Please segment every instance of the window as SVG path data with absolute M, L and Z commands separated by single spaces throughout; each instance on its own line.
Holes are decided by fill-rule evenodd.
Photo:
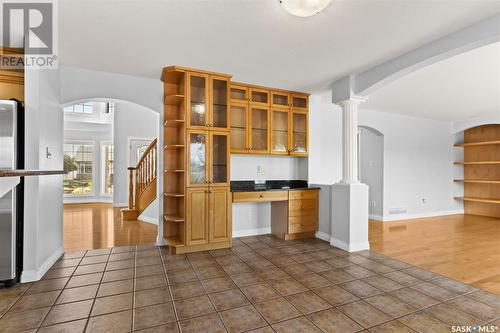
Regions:
M 89 103 L 81 103 L 79 104 L 75 104 L 64 108 L 64 111 L 69 113 L 86 114 L 93 114 L 94 112 L 94 108 L 93 104 Z
M 106 114 L 110 114 L 114 113 L 115 109 L 115 103 L 109 102 L 110 103 L 106 103 Z
M 114 151 L 114 147 L 112 144 L 102 145 L 103 159 L 103 178 L 104 176 L 103 183 L 103 194 L 113 194 L 113 177 Z
M 93 163 L 94 165 L 94 144 L 82 143 L 64 143 L 64 169 L 65 173 L 64 178 L 64 194 L 78 195 L 91 194 L 94 192 L 93 184 L 94 176 Z

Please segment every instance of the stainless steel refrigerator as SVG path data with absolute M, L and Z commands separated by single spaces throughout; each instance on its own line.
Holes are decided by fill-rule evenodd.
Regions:
M 23 181 L 0 198 L 0 283 L 10 286 L 19 280 L 21 269 L 22 271 L 22 230 Z M 22 105 L 16 101 L 12 100 L 0 100 L 0 169 L 20 169 L 24 168 L 23 161 L 24 151 L 23 147 L 24 129 L 24 121 L 21 109 Z

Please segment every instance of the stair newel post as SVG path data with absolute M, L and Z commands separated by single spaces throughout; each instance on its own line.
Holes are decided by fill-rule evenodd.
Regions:
M 133 175 L 134 173 L 135 167 L 128 167 L 129 173 L 129 192 L 128 205 L 128 209 L 133 209 L 134 207 L 134 179 Z

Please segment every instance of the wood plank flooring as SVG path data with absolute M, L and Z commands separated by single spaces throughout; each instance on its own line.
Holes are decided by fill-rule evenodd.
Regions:
M 64 204 L 64 246 L 66 251 L 72 251 L 96 249 L 123 246 L 156 243 L 157 229 L 156 225 L 150 224 L 135 220 L 133 221 L 121 221 L 120 208 L 113 208 L 111 204 L 94 203 L 90 204 Z
M 500 295 L 500 219 L 469 215 L 452 215 L 439 217 L 389 222 L 370 221 L 369 228 L 369 238 L 372 251 L 381 253 L 440 274 L 495 293 Z

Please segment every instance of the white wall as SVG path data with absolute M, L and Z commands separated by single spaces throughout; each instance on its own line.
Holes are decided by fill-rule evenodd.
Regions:
M 24 265 L 21 278 L 22 282 L 38 280 L 63 253 L 63 221 L 62 214 L 63 208 L 62 175 L 51 175 L 53 176 L 25 177 L 24 251 L 23 255 Z M 59 70 L 34 70 L 26 69 L 25 74 L 25 104 L 26 108 L 25 139 L 25 169 L 63 170 L 63 116 L 59 103 Z M 45 153 L 48 146 L 51 151 L 52 157 L 47 158 Z
M 455 154 L 453 144 L 456 139 L 452 133 L 452 123 L 448 122 L 417 118 L 370 110 L 361 109 L 359 113 L 359 125 L 373 128 L 384 134 L 384 219 L 398 219 L 461 212 L 463 208 L 461 203 L 452 199 L 454 195 L 460 194 L 461 188 L 452 181 L 457 170 L 453 163 Z M 309 180 L 310 184 L 331 185 L 341 179 L 342 140 L 341 109 L 329 103 L 321 101 L 320 96 L 312 96 L 310 106 L 310 129 Z M 407 212 L 403 214 L 388 214 L 394 208 L 404 208 Z M 326 216 L 331 208 L 321 205 L 322 216 Z M 329 226 L 325 225 L 319 230 L 329 230 Z M 327 218 L 319 223 L 330 223 Z M 425 197 L 427 204 L 421 203 Z
M 361 182 L 369 186 L 369 213 L 371 218 L 380 219 L 383 217 L 383 186 L 384 140 L 383 135 L 372 130 L 366 127 L 360 127 L 359 134 L 359 174 Z
M 121 206 L 126 206 L 128 202 L 129 176 L 127 167 L 130 166 L 128 141 L 128 137 L 151 138 L 159 137 L 158 132 L 159 115 L 151 110 L 142 106 L 133 103 L 125 102 L 118 102 L 115 104 L 114 123 L 114 188 L 113 199 L 114 205 Z M 147 222 L 152 222 L 158 224 L 159 206 L 157 198 L 146 210 L 141 216 L 141 219 Z M 157 152 L 161 153 L 160 148 Z

